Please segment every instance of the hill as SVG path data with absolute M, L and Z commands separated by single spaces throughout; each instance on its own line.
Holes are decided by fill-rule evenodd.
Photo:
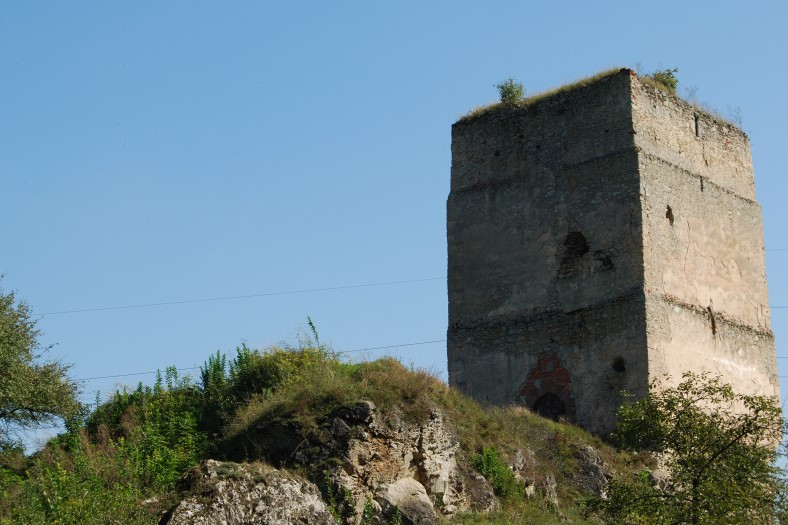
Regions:
M 324 346 L 308 342 L 298 348 L 273 348 L 260 352 L 242 346 L 231 360 L 220 352 L 208 358 L 198 379 L 180 378 L 174 369 L 165 370 L 151 386 L 139 385 L 135 391 L 120 391 L 29 459 L 12 449 L 2 452 L 0 523 L 122 524 L 273 523 L 441 523 L 450 519 L 454 523 L 595 523 L 584 505 L 605 491 L 609 477 L 642 468 L 640 458 L 620 452 L 577 427 L 548 420 L 521 408 L 485 408 L 449 387 L 426 371 L 409 369 L 390 357 L 363 363 L 347 363 Z

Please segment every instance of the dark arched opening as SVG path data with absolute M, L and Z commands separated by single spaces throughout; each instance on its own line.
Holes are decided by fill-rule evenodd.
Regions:
M 589 246 L 583 234 L 577 231 L 570 231 L 567 235 L 564 241 L 564 245 L 566 249 L 565 260 L 569 260 L 579 258 L 589 251 Z
M 553 420 L 558 421 L 560 417 L 564 416 L 566 412 L 565 404 L 558 396 L 552 393 L 548 392 L 539 397 L 534 404 L 532 410 L 539 415 Z

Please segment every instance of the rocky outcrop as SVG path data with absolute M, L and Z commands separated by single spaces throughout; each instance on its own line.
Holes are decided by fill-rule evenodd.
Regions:
M 322 498 L 316 485 L 285 472 L 260 464 L 242 464 L 209 460 L 190 471 L 179 483 L 179 489 L 187 496 L 162 518 L 159 525 L 286 525 L 297 523 L 308 525 L 329 525 L 337 523 Z
M 338 510 L 351 524 L 366 511 L 374 513 L 379 519 L 388 520 L 396 513 L 405 524 L 433 524 L 439 514 L 449 518 L 460 511 L 487 510 L 496 504 L 487 480 L 477 480 L 474 474 L 463 471 L 458 461 L 459 441 L 439 410 L 433 409 L 419 422 L 389 412 L 384 417 L 370 400 L 361 402 L 338 409 L 318 423 L 319 428 L 308 431 L 293 423 L 278 421 L 260 421 L 228 448 L 242 453 L 233 460 L 259 459 L 283 466 L 305 466 L 311 479 L 320 485 L 325 496 L 334 501 Z
M 578 484 L 580 488 L 597 496 L 603 496 L 606 492 L 611 475 L 605 471 L 604 464 L 597 450 L 589 445 L 582 445 L 578 450 L 576 457 L 578 461 L 579 472 L 578 473 Z
M 200 525 L 218 522 L 225 525 L 296 523 L 314 524 L 345 523 L 349 525 L 399 523 L 406 525 L 429 525 L 449 519 L 460 512 L 487 512 L 500 507 L 489 481 L 470 468 L 468 458 L 461 457 L 459 440 L 442 412 L 434 408 L 423 418 L 409 418 L 390 412 L 382 414 L 370 400 L 338 408 L 308 428 L 287 417 L 258 421 L 225 447 L 238 461 L 264 461 L 285 469 L 293 467 L 309 478 L 311 482 L 260 463 L 206 462 L 190 472 L 181 483 L 182 500 L 160 523 L 167 525 Z M 557 482 L 553 473 L 543 470 L 534 451 L 526 447 L 510 456 L 512 472 L 522 485 L 525 498 L 544 498 L 560 517 Z M 604 495 L 609 477 L 597 449 L 583 444 L 575 450 L 574 459 L 578 468 L 572 480 L 583 492 Z
M 334 439 L 345 437 L 340 464 L 328 469 L 330 483 L 347 498 L 346 502 L 358 515 L 368 500 L 373 500 L 384 518 L 398 512 L 405 523 L 435 523 L 437 512 L 449 517 L 460 511 L 474 508 L 472 497 L 465 489 L 465 481 L 458 465 L 459 442 L 447 425 L 441 413 L 434 409 L 422 423 L 413 423 L 397 417 L 381 418 L 371 402 L 365 401 L 352 407 L 339 411 L 328 426 Z

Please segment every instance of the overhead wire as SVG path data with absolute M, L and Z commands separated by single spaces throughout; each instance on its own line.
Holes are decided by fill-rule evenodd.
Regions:
M 345 285 L 327 287 L 258 293 L 250 294 L 193 299 L 176 300 L 100 307 L 71 309 L 39 313 L 34 311 L 34 314 L 43 316 L 116 310 L 135 309 L 153 307 L 203 303 L 277 296 L 301 294 L 375 287 L 428 282 L 448 279 L 446 276 L 391 281 Z M 777 305 L 779 306 L 770 306 L 771 309 L 788 309 L 788 306 Z M 770 249 L 765 251 L 788 251 L 788 248 Z
M 445 280 L 446 276 L 436 277 L 346 285 L 327 287 L 270 292 L 229 296 L 156 302 L 135 304 L 100 307 L 63 310 L 42 313 L 37 315 L 43 316 L 116 310 L 133 309 L 162 306 L 203 303 L 276 296 L 324 292 L 332 291 L 428 282 L 432 281 Z M 338 355 L 368 351 L 420 345 L 446 341 L 446 339 L 429 341 L 372 347 L 337 352 Z M 78 381 L 85 381 L 138 376 L 154 374 L 158 371 L 146 371 L 90 377 L 78 379 Z M 765 250 L 771 252 L 788 251 L 788 247 Z M 178 371 L 188 371 L 200 368 L 194 367 L 177 368 Z M 788 306 L 778 305 L 769 307 L 773 309 L 788 309 Z M 777 359 L 788 359 L 788 356 L 777 356 Z
M 41 316 L 116 310 L 132 309 L 163 306 L 202 303 L 244 299 L 253 298 L 321 292 L 374 287 L 444 280 L 446 276 L 394 281 L 346 285 L 329 287 L 272 292 L 266 292 L 251 294 L 207 298 L 157 302 L 112 306 L 63 310 L 35 314 Z

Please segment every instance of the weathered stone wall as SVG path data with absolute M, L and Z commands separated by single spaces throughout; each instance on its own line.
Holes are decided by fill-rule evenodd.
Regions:
M 567 417 L 591 428 L 609 424 L 623 387 L 641 393 L 646 386 L 645 315 L 642 288 L 641 218 L 637 156 L 633 141 L 629 73 L 623 71 L 585 87 L 566 91 L 521 109 L 503 108 L 453 126 L 452 188 L 448 203 L 449 285 L 449 381 L 479 398 L 494 403 L 549 403 L 550 397 L 537 401 L 545 393 L 556 396 Z M 571 386 L 566 384 L 566 375 L 549 376 L 554 363 L 569 371 Z
M 500 405 L 525 405 L 547 416 L 561 415 L 589 429 L 603 432 L 611 429 L 615 409 L 621 402 L 620 391 L 625 390 L 640 394 L 646 393 L 648 370 L 643 296 L 638 292 L 568 313 L 555 311 L 527 316 L 512 316 L 457 326 L 449 331 L 449 375 L 451 384 L 484 403 Z M 556 414 L 549 401 L 552 396 L 556 396 L 563 406 L 564 414 Z M 549 404 L 540 406 L 539 399 Z
M 457 122 L 452 129 L 452 181 L 447 205 L 449 260 L 449 317 L 448 346 L 450 383 L 486 402 L 498 404 L 522 403 L 547 415 L 561 415 L 597 432 L 610 431 L 622 388 L 643 395 L 650 380 L 669 372 L 676 380 L 686 370 L 717 372 L 743 392 L 777 395 L 777 380 L 773 338 L 770 331 L 760 208 L 754 200 L 754 183 L 748 140 L 740 131 L 694 110 L 690 105 L 641 83 L 630 70 L 622 70 L 586 85 L 571 87 L 523 107 L 497 109 Z
M 643 216 L 644 286 L 646 290 L 650 364 L 650 375 L 653 379 L 668 373 L 676 382 L 684 371 L 720 373 L 725 380 L 743 392 L 768 395 L 778 395 L 774 344 L 769 322 L 761 210 L 754 198 L 754 179 L 747 137 L 738 130 L 701 113 L 685 102 L 636 81 L 633 85 L 633 119 L 636 145 L 639 149 L 639 165 Z
M 748 394 L 779 396 L 779 387 L 776 374 L 776 364 L 774 340 L 771 332 L 756 330 L 749 326 L 740 324 L 718 312 L 711 314 L 706 310 L 697 306 L 650 296 L 647 300 L 649 371 L 651 379 L 661 379 L 665 374 L 669 374 L 673 383 L 677 383 L 685 371 L 720 374 L 725 382 L 733 385 L 736 390 Z
M 633 76 L 632 91 L 633 119 L 638 147 L 643 151 L 655 153 L 664 161 L 713 183 L 746 199 L 755 200 L 753 167 L 748 139 L 740 130 L 693 108 L 690 104 L 679 99 L 675 96 L 646 85 Z

